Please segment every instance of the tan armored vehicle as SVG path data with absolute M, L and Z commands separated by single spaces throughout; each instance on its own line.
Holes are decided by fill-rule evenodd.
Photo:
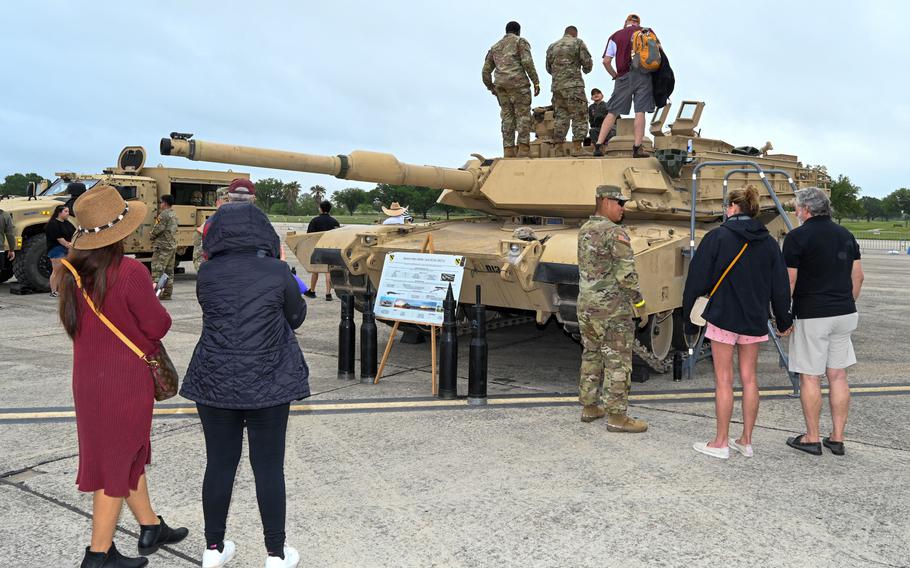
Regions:
M 472 303 L 475 284 L 482 285 L 484 302 L 493 309 L 532 314 L 540 325 L 554 318 L 577 338 L 576 300 L 578 291 L 577 230 L 593 211 L 595 187 L 601 184 L 617 184 L 628 197 L 625 225 L 630 233 L 646 306 L 638 313 L 640 330 L 635 348 L 637 357 L 658 371 L 667 370 L 673 348 L 686 349 L 680 306 L 691 246 L 722 221 L 725 178 L 737 186 L 750 182 L 763 190 L 761 219 L 775 236 L 784 236 L 786 226 L 777 199 L 787 203 L 798 185 L 826 185 L 827 178 L 822 169 L 803 167 L 794 155 L 769 154 L 770 144 L 759 150 L 701 136 L 697 129 L 705 103 L 687 100 L 666 130 L 667 106 L 651 123 L 654 157 L 632 159 L 632 120 L 621 119 L 616 137 L 609 143 L 607 157 L 556 157 L 562 146 L 551 141 L 552 112 L 537 108 L 532 158 L 488 158 L 475 154 L 461 169 L 405 164 L 388 154 L 358 151 L 345 155 L 323 156 L 180 139 L 162 139 L 161 153 L 196 160 L 319 173 L 344 179 L 445 189 L 438 202 L 485 213 L 485 218 L 404 225 L 347 226 L 321 234 L 288 234 L 286 242 L 307 269 L 327 264 L 336 290 L 362 294 L 368 278 L 376 289 L 386 253 L 397 251 L 421 251 L 431 233 L 434 252 L 467 256 L 461 302 Z M 524 238 L 514 237 L 518 227 L 530 227 L 534 236 Z M 741 168 L 752 173 L 730 173 Z
M 152 253 L 149 231 L 155 221 L 158 199 L 166 193 L 175 197 L 174 209 L 179 223 L 177 261 L 191 260 L 195 228 L 215 212 L 215 191 L 238 177 L 248 178 L 249 174 L 232 172 L 171 168 L 160 166 L 144 167 L 146 152 L 141 146 L 126 147 L 120 154 L 116 167 L 108 168 L 97 174 L 56 173 L 56 181 L 41 184 L 45 187 L 29 188 L 33 195 L 1 200 L 0 208 L 12 215 L 16 234 L 16 257 L 13 263 L 6 262 L 0 270 L 0 283 L 15 275 L 21 287 L 36 291 L 46 291 L 51 270 L 44 229 L 55 207 L 70 200 L 69 185 L 73 182 L 82 182 L 88 191 L 98 183 L 116 186 L 126 200 L 141 200 L 148 205 L 149 213 L 144 223 L 124 241 L 126 252 L 140 259 L 150 259 Z M 78 216 L 70 221 L 78 227 Z

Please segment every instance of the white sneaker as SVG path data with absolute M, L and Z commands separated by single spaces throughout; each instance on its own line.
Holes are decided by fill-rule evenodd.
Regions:
M 299 561 L 299 554 L 295 548 L 286 546 L 284 548 L 284 558 L 269 556 L 266 561 L 265 568 L 297 568 Z
M 701 442 L 693 444 L 693 447 L 696 451 L 715 458 L 724 459 L 729 459 L 729 447 L 725 448 L 717 448 L 709 447 L 707 442 Z
M 220 552 L 216 549 L 209 549 L 204 551 L 202 558 L 202 568 L 222 568 L 236 555 L 236 547 L 235 543 L 229 540 L 224 541 L 223 551 Z
M 754 456 L 753 447 L 751 444 L 741 444 L 736 441 L 736 439 L 731 437 L 728 441 L 729 447 L 736 451 L 745 457 L 750 458 Z

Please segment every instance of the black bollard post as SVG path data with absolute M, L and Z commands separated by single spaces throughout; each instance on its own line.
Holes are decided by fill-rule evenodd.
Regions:
M 457 397 L 458 344 L 455 318 L 456 302 L 453 296 L 452 287 L 450 282 L 446 297 L 443 303 L 443 311 L 444 317 L 439 342 L 439 377 L 438 396 L 442 399 L 453 399 Z
M 678 351 L 674 351 L 672 366 L 673 382 L 680 382 L 682 377 L 682 354 Z
M 368 383 L 373 382 L 377 374 L 377 329 L 373 307 L 373 292 L 371 283 L 368 278 L 366 291 L 364 295 L 364 300 L 362 324 L 361 329 L 361 364 L 360 375 L 361 383 Z
M 486 322 L 485 307 L 481 303 L 481 287 L 476 285 L 476 303 L 473 307 L 471 324 L 472 330 L 472 336 L 469 353 L 469 372 L 468 405 L 485 405 L 487 401 L 487 378 L 488 346 L 486 336 Z
M 338 379 L 351 380 L 355 378 L 354 365 L 355 367 L 355 343 L 356 325 L 354 321 L 354 298 L 352 294 L 343 293 L 341 296 L 341 318 L 339 326 L 338 341 Z

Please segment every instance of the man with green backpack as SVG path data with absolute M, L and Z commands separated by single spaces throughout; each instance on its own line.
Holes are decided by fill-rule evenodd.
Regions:
M 633 103 L 635 112 L 633 157 L 648 157 L 641 147 L 645 129 L 645 114 L 655 110 L 651 73 L 660 67 L 660 44 L 653 30 L 641 27 L 639 15 L 629 14 L 626 19 L 624 27 L 610 36 L 603 57 L 603 65 L 615 82 L 613 93 L 607 104 L 608 114 L 602 125 L 595 147 L 594 156 L 604 156 L 603 148 L 607 135 L 618 117 L 631 112 Z

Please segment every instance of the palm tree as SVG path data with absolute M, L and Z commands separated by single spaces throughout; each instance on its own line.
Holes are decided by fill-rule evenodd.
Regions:
M 319 204 L 325 197 L 327 190 L 323 186 L 319 185 L 315 185 L 310 188 L 309 192 L 312 198 Z
M 292 210 L 293 211 L 297 204 L 298 198 L 301 188 L 300 183 L 296 181 L 294 181 L 284 184 L 284 189 L 287 206 L 287 210 L 290 215 Z

